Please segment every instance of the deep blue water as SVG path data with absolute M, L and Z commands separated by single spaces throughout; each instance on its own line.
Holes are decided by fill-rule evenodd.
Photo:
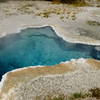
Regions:
M 96 50 L 95 51 L 95 46 L 81 44 L 75 43 L 70 43 L 65 41 L 61 38 L 57 36 L 51 27 L 47 26 L 48 27 L 38 28 L 30 28 L 23 30 L 19 33 L 14 34 L 6 36 L 2 38 L 0 38 L 0 79 L 3 74 L 14 69 L 15 69 L 28 66 L 37 65 L 52 65 L 60 63 L 62 61 L 64 61 L 69 60 L 74 58 L 74 59 L 83 57 L 84 58 L 91 58 L 100 59 L 100 52 Z

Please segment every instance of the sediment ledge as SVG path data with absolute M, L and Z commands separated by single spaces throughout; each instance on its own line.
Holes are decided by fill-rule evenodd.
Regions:
M 68 62 L 64 62 L 60 64 L 53 66 L 35 66 L 27 68 L 23 68 L 9 72 L 6 74 L 4 76 L 1 82 L 0 93 L 0 100 L 35 100 L 36 95 L 37 96 L 41 96 L 43 97 L 49 94 L 55 94 L 53 95 L 60 94 L 69 94 L 75 92 L 83 91 L 83 92 L 88 90 L 89 89 L 94 87 L 98 87 L 100 88 L 100 67 L 100 61 L 92 59 L 84 59 L 83 58 L 76 60 L 72 60 Z
M 21 27 L 17 30 L 18 34 L 21 30 L 29 28 L 40 28 L 49 26 L 50 27 L 54 30 L 56 34 L 64 40 L 71 43 L 78 43 L 90 45 L 100 46 L 100 40 L 96 40 L 92 38 L 86 36 L 76 35 L 72 34 L 68 32 L 60 26 L 59 25 L 49 24 L 45 24 L 43 25 L 26 25 Z M 85 38 L 85 42 L 84 40 Z

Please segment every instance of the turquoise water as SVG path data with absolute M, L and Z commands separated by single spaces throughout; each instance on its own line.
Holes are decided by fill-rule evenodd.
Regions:
M 79 44 L 74 43 L 70 43 L 65 41 L 61 38 L 57 36 L 51 27 L 47 26 L 48 27 L 38 28 L 30 28 L 23 30 L 19 33 L 14 34 L 6 36 L 2 38 L 0 38 L 0 78 L 5 73 L 14 69 L 30 66 L 39 65 L 52 65 L 60 63 L 62 61 L 67 61 L 71 59 L 84 58 L 91 58 L 100 59 L 100 52 L 95 50 L 95 46 Z

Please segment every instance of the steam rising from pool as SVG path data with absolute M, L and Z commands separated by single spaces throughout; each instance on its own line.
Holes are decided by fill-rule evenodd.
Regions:
M 19 33 L 13 34 L 0 38 L 0 78 L 1 78 L 3 74 L 9 71 L 19 68 L 21 68 L 29 66 L 40 65 L 52 65 L 57 64 L 63 61 L 68 61 L 72 59 L 85 58 L 91 58 L 100 59 L 100 51 L 96 49 L 95 50 L 96 46 L 87 45 L 75 43 L 70 43 L 63 40 L 62 38 L 58 37 L 54 30 L 51 27 L 47 26 L 48 27 L 36 28 L 28 28 L 23 30 Z

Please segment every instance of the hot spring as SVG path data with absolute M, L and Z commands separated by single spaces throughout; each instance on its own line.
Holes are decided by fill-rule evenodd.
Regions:
M 54 30 L 51 27 L 47 26 L 46 27 L 38 28 L 28 28 L 23 30 L 19 33 L 8 35 L 4 37 L 0 38 L 0 80 L 2 76 L 2 75 L 7 72 L 15 69 L 20 68 L 37 65 L 53 65 L 58 64 L 61 62 L 68 61 L 72 59 L 85 58 L 91 58 L 100 59 L 100 51 L 97 51 L 95 48 L 96 46 L 80 44 L 78 43 L 70 43 L 65 41 L 60 37 L 58 37 Z

